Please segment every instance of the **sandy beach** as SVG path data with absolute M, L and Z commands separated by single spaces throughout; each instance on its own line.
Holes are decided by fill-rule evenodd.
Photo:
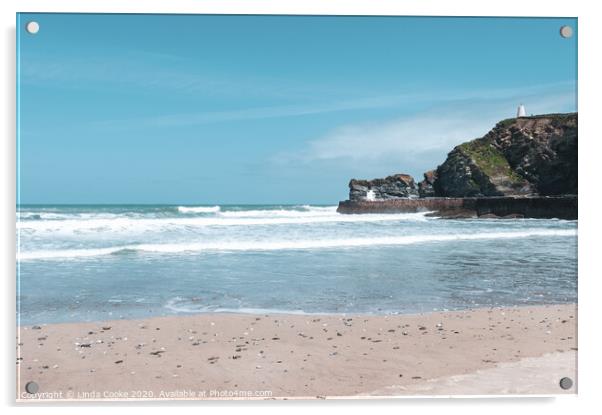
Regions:
M 17 400 L 73 399 L 199 399 L 242 398 L 262 399 L 290 397 L 322 398 L 352 396 L 371 396 L 471 394 L 543 394 L 576 393 L 577 319 L 575 304 L 481 309 L 408 315 L 287 315 L 207 314 L 99 322 L 20 326 L 17 355 Z M 557 382 L 566 375 L 576 382 L 570 390 L 562 390 Z M 25 384 L 35 381 L 39 387 L 37 394 L 25 394 Z

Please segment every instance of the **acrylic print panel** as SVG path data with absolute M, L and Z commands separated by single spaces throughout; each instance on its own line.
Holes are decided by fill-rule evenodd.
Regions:
M 576 393 L 577 193 L 576 18 L 482 18 L 53 14 L 19 14 L 18 19 L 18 180 L 17 231 L 18 323 L 17 398 L 23 400 L 270 398 L 364 396 L 552 394 Z

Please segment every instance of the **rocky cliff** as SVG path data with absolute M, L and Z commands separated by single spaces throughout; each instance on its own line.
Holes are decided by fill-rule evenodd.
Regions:
M 459 145 L 449 153 L 446 160 L 437 168 L 433 185 L 435 196 L 446 197 L 464 197 L 577 194 L 577 113 L 571 114 L 554 114 L 510 119 L 499 122 L 492 130 L 483 137 Z
M 577 146 L 577 113 L 564 114 L 554 114 L 508 119 L 500 122 L 483 137 L 456 146 L 437 169 L 425 172 L 423 181 L 418 183 L 408 174 L 396 174 L 383 179 L 363 180 L 352 179 L 349 184 L 349 200 L 340 202 L 337 210 L 341 213 L 383 213 L 429 211 L 438 216 L 451 218 L 470 217 L 516 217 L 577 219 Z
M 410 175 L 398 174 L 381 179 L 365 180 L 352 179 L 349 184 L 349 199 L 353 201 L 377 201 L 419 197 L 481 197 L 577 195 L 577 113 L 553 114 L 508 119 L 500 122 L 483 137 L 456 146 L 447 156 L 446 160 L 434 170 L 427 171 L 422 181 L 416 184 Z

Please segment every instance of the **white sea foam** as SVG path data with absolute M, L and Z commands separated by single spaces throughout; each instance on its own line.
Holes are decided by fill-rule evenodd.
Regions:
M 292 309 L 294 310 L 282 309 L 264 308 L 242 307 L 238 308 L 230 307 L 206 306 L 206 305 L 195 304 L 180 297 L 175 297 L 168 300 L 164 307 L 169 310 L 178 313 L 234 313 L 260 315 L 261 314 L 277 314 L 300 315 L 320 315 L 325 313 L 323 312 L 307 312 L 302 310 Z M 336 313 L 328 312 L 329 315 L 345 315 L 345 313 Z
M 22 261 L 46 259 L 65 259 L 91 257 L 130 252 L 141 252 L 171 254 L 209 252 L 302 250 L 385 246 L 408 245 L 426 243 L 476 240 L 525 238 L 532 237 L 550 237 L 577 236 L 577 231 L 573 229 L 527 229 L 522 231 L 500 232 L 492 232 L 452 234 L 418 235 L 332 239 L 275 240 L 271 241 L 259 240 L 243 240 L 194 243 L 135 244 L 103 248 L 85 249 L 51 250 L 45 250 L 26 252 L 21 251 L 17 255 L 17 260 Z
M 24 212 L 17 212 L 16 216 L 18 220 L 60 220 L 78 218 L 85 218 L 80 214 L 65 214 L 49 212 L 35 212 L 37 211 L 30 212 L 26 211 Z
M 39 259 L 56 259 L 79 258 L 92 257 L 112 254 L 122 250 L 125 248 L 117 247 L 110 247 L 108 248 L 80 249 L 45 250 L 29 252 L 24 252 L 22 251 L 17 253 L 17 261 L 23 261 Z
M 266 209 L 231 211 L 223 211 L 219 213 L 219 216 L 227 218 L 300 218 L 323 217 L 338 217 L 341 215 L 336 212 L 337 206 L 327 207 L 314 207 L 305 205 L 295 209 Z
M 208 207 L 204 206 L 190 207 L 184 206 L 180 206 L 177 208 L 180 213 L 212 213 L 219 212 L 221 208 L 219 207 L 221 206 L 214 206 Z
M 306 205 L 301 205 L 300 207 L 308 211 L 321 212 L 336 212 L 337 208 L 337 206 L 318 206 Z
M 20 221 L 24 221 L 25 225 L 30 224 L 34 221 L 41 222 L 50 222 L 57 226 L 58 226 L 65 221 L 71 220 L 86 221 L 103 219 L 106 220 L 117 219 L 123 217 L 128 217 L 117 213 L 92 213 L 88 212 L 66 213 L 61 213 L 37 211 L 25 211 L 23 212 L 17 212 L 16 216 L 17 220 L 17 228 L 19 225 Z M 140 217 L 140 215 L 131 214 L 130 218 Z
M 345 215 L 338 213 L 334 209 L 327 211 L 264 210 L 219 212 L 217 216 L 203 217 L 178 217 L 150 218 L 128 217 L 73 219 L 69 219 L 58 221 L 23 221 L 16 224 L 18 230 L 34 232 L 49 232 L 61 234 L 89 232 L 98 232 L 125 233 L 173 230 L 179 227 L 234 226 L 252 226 L 349 222 L 376 222 L 427 221 L 426 212 L 397 214 L 379 214 Z

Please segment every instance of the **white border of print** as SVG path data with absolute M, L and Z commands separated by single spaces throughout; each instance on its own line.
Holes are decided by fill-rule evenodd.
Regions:
M 139 411 L 131 406 L 145 406 L 144 411 L 150 414 L 163 412 L 162 406 L 177 405 L 179 411 L 193 413 L 211 407 L 210 411 L 227 410 L 255 413 L 278 412 L 305 413 L 308 409 L 321 411 L 342 410 L 352 414 L 366 411 L 371 406 L 378 405 L 378 411 L 394 413 L 419 409 L 428 413 L 442 412 L 468 414 L 472 413 L 505 414 L 517 410 L 546 410 L 547 414 L 576 412 L 599 406 L 600 363 L 601 333 L 597 318 L 601 310 L 595 306 L 602 291 L 602 273 L 595 254 L 599 249 L 600 220 L 597 214 L 598 174 L 593 169 L 599 165 L 602 152 L 599 118 L 600 77 L 595 75 L 602 73 L 601 58 L 597 48 L 602 36 L 602 16 L 595 13 L 595 2 L 578 0 L 568 1 L 549 0 L 545 2 L 511 0 L 483 2 L 476 0 L 371 0 L 290 0 L 286 1 L 226 0 L 88 0 L 84 1 L 68 0 L 4 0 L 0 2 L 3 35 L 1 60 L 3 92 L 0 102 L 4 135 L 2 142 L 0 167 L 2 171 L 1 190 L 2 194 L 0 251 L 4 267 L 1 308 L 4 319 L 0 383 L 3 406 L 7 406 L 7 413 L 44 413 L 68 414 L 84 412 L 91 414 L 105 412 L 109 406 L 118 411 Z M 15 12 L 92 12 L 137 13 L 292 14 L 478 16 L 576 16 L 579 20 L 579 125 L 580 132 L 579 161 L 580 172 L 579 268 L 579 395 L 553 398 L 409 399 L 286 402 L 282 401 L 182 402 L 168 402 L 106 403 L 83 409 L 85 402 L 67 407 L 63 404 L 16 406 L 14 402 L 15 390 L 15 297 L 15 237 L 14 218 L 15 196 Z

